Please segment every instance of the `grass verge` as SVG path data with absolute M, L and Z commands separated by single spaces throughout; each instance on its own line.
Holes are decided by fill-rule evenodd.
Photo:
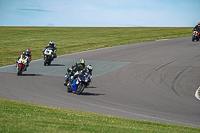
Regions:
M 116 132 L 144 132 L 159 133 L 157 132 L 166 133 L 172 132 L 181 133 L 196 133 L 200 132 L 200 128 L 184 126 L 175 125 L 171 124 L 166 124 L 151 122 L 139 120 L 128 119 L 117 117 L 86 112 L 80 111 L 69 110 L 58 108 L 49 107 L 36 104 L 27 103 L 16 101 L 9 100 L 0 98 L 0 132 L 59 132 Z
M 42 52 L 43 48 L 47 45 L 50 40 L 53 40 L 57 46 L 58 52 L 57 50 L 57 55 L 61 55 L 84 51 L 101 48 L 133 43 L 151 41 L 163 39 L 183 37 L 192 35 L 192 28 L 188 27 L 178 27 L 173 28 L 157 27 L 0 27 L 0 66 L 10 65 L 15 63 L 18 56 L 29 47 L 32 51 L 32 56 L 33 60 L 37 59 L 41 59 L 43 57 Z

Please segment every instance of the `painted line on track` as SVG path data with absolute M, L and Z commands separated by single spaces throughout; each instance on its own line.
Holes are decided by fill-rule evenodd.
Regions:
M 196 90 L 195 95 L 195 97 L 199 100 L 200 100 L 199 91 L 200 91 L 200 87 Z

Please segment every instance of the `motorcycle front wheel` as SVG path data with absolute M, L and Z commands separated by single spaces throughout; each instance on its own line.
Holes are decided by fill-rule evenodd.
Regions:
M 47 62 L 47 57 L 45 57 L 44 62 L 44 66 L 46 66 Z
M 22 70 L 22 66 L 20 66 L 17 72 L 18 77 L 20 75 Z
M 85 84 L 81 83 L 79 83 L 77 87 L 76 94 L 79 95 L 82 93 L 85 87 Z
M 193 35 L 192 37 L 192 41 L 193 43 L 195 39 Z

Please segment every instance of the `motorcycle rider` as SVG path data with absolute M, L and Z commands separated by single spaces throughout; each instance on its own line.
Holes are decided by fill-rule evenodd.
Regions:
M 70 79 L 72 75 L 73 77 L 73 73 L 71 72 L 73 72 L 71 67 L 70 66 L 67 70 L 66 74 L 65 75 L 65 79 L 64 86 L 67 86 L 67 81 L 68 83 L 69 77 Z
M 65 78 L 66 77 L 64 84 L 66 87 L 67 85 L 68 78 L 72 76 L 71 81 L 69 85 L 71 85 L 72 84 L 74 79 L 78 77 L 82 72 L 86 71 L 85 62 L 85 60 L 84 59 L 80 59 L 80 61 L 75 63 L 75 64 L 71 66 L 73 67 L 68 68 L 67 71 Z
M 194 30 L 198 31 L 199 34 L 200 32 L 200 22 L 198 22 L 198 24 L 193 28 L 193 32 Z
M 92 72 L 93 68 L 92 65 L 87 65 L 86 73 L 89 73 L 90 77 L 90 80 L 88 81 L 90 84 L 92 77 Z
M 27 56 L 28 57 L 28 61 L 26 66 L 25 67 L 25 71 L 26 71 L 28 66 L 29 66 L 30 61 L 31 63 L 31 51 L 28 47 L 25 52 L 24 52 L 18 57 L 18 61 L 21 57 L 21 55 L 23 56 Z M 15 62 L 17 63 L 17 61 Z M 17 68 L 17 64 L 16 65 Z
M 88 72 L 92 77 L 92 72 L 93 68 L 92 65 L 87 65 L 87 69 L 86 72 Z
M 29 57 L 28 61 L 27 66 L 29 66 L 29 64 L 31 61 L 31 51 L 28 47 L 25 52 L 25 55 Z
M 47 45 L 42 51 L 44 55 L 44 51 L 48 48 L 52 50 L 53 52 L 53 59 L 52 60 L 55 58 L 57 58 L 56 52 L 57 50 L 56 46 L 53 41 L 50 41 L 48 45 L 47 43 Z

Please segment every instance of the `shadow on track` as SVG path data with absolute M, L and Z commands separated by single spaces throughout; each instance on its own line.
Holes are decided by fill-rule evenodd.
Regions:
M 66 66 L 63 64 L 49 64 L 51 65 L 46 65 L 49 66 Z
M 87 86 L 89 87 L 85 87 L 88 88 L 96 88 L 98 87 Z
M 41 74 L 21 74 L 23 75 L 18 75 L 21 76 L 44 76 Z
M 84 92 L 80 95 L 93 96 L 106 95 L 104 94 L 92 93 L 86 92 Z

